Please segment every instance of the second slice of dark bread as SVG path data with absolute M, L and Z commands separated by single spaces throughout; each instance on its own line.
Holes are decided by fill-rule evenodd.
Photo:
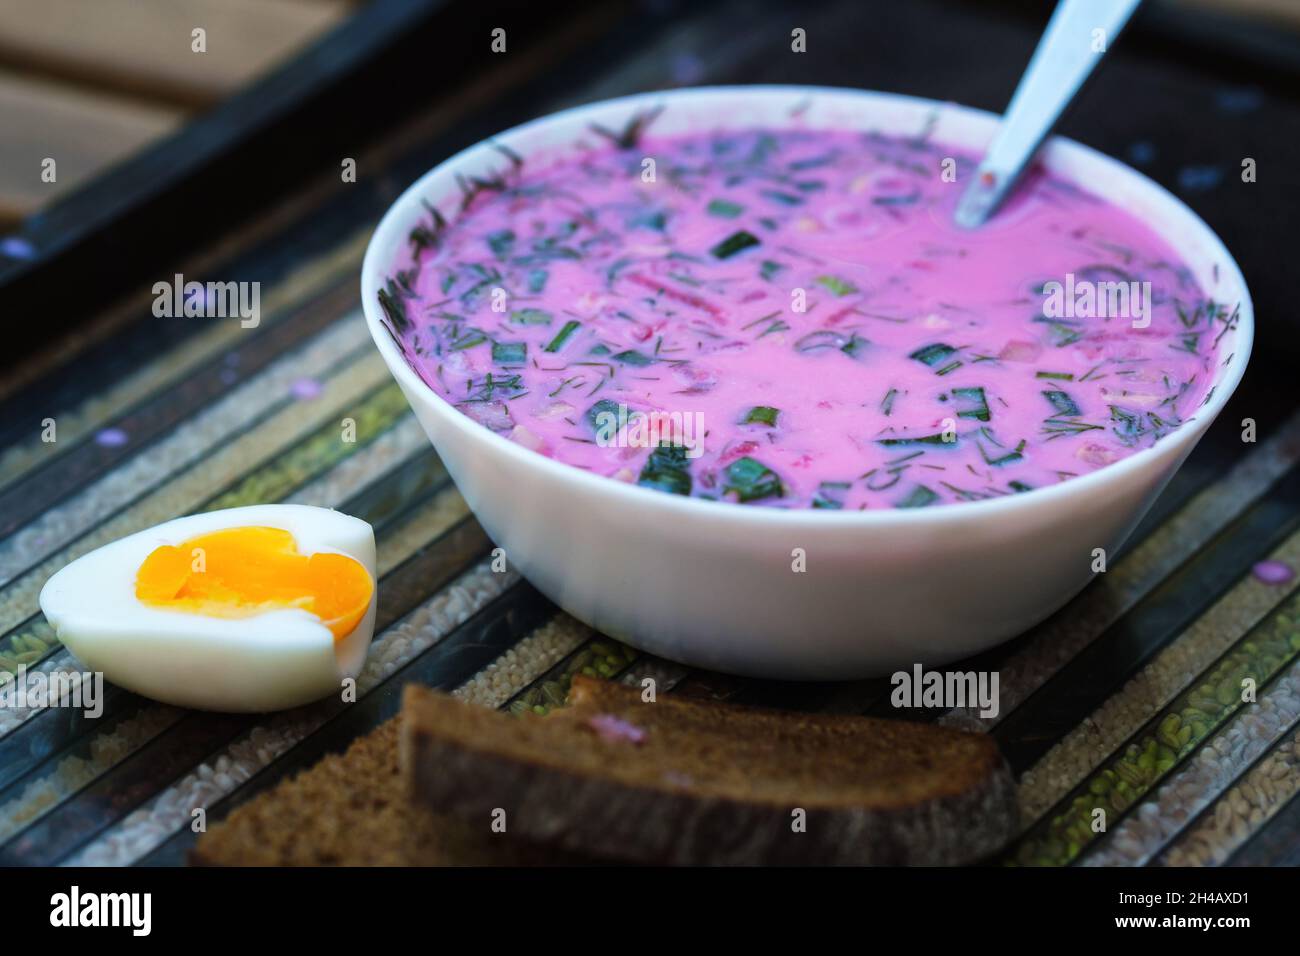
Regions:
M 568 850 L 633 861 L 681 864 L 948 864 L 976 861 L 998 849 L 1014 834 L 1017 818 L 1013 780 L 991 738 L 931 725 L 851 716 L 787 713 L 665 697 L 648 704 L 636 688 L 580 677 L 574 680 L 569 705 L 547 717 L 515 716 L 465 705 L 445 695 L 414 686 L 406 689 L 400 759 L 414 801 L 429 811 L 450 814 L 486 831 L 504 822 L 506 833 Z

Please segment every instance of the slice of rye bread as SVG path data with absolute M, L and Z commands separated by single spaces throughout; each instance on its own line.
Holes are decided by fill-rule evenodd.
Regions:
M 408 799 L 398 763 L 399 716 L 355 741 L 344 754 L 327 756 L 313 767 L 244 803 L 200 838 L 189 857 L 193 864 L 217 866 L 284 866 L 309 865 L 376 866 L 530 865 L 583 862 L 546 848 L 536 847 L 414 810 Z
M 400 757 L 414 800 L 431 811 L 461 819 L 486 831 L 504 809 L 507 833 L 570 851 L 632 861 L 681 864 L 951 864 L 977 861 L 1001 847 L 1015 834 L 1017 815 L 1013 780 L 993 741 L 989 737 L 931 725 L 853 716 L 787 713 L 665 697 L 645 704 L 639 689 L 577 676 L 570 692 L 570 705 L 546 717 L 514 716 L 466 705 L 449 696 L 418 687 L 406 687 Z

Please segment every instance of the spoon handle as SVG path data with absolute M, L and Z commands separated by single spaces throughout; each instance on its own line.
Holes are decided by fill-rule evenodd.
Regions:
M 975 178 L 960 198 L 953 216 L 959 225 L 976 229 L 997 208 L 1063 111 L 1121 31 L 1141 0 L 1060 0 L 1014 94 L 998 130 L 975 174 Z

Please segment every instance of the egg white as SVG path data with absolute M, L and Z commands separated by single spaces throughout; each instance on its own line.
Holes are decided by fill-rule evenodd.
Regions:
M 40 607 L 65 646 L 90 670 L 102 672 L 107 681 L 158 701 L 197 709 L 235 712 L 262 712 L 291 708 L 341 691 L 342 680 L 359 675 L 373 634 L 377 603 L 376 552 L 372 527 L 364 521 L 329 509 L 299 505 L 256 505 L 179 518 L 110 543 L 73 561 L 48 580 L 40 595 Z M 354 629 L 339 641 L 317 617 L 300 608 L 275 610 L 243 618 L 224 618 L 147 606 L 135 596 L 136 573 L 150 553 L 160 545 L 179 545 L 194 537 L 219 530 L 252 526 L 280 528 L 292 534 L 299 553 L 334 552 L 354 558 L 366 568 L 375 584 L 369 607 Z

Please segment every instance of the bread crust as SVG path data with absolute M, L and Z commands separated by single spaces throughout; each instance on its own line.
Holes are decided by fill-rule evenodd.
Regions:
M 991 738 L 929 725 L 846 716 L 792 714 L 665 698 L 654 704 L 642 704 L 639 691 L 608 682 L 577 678 L 567 708 L 548 718 L 514 718 L 486 711 L 464 712 L 460 703 L 422 688 L 407 688 L 400 758 L 414 802 L 486 830 L 505 811 L 506 833 L 573 852 L 646 863 L 709 865 L 807 864 L 856 865 L 939 865 L 973 862 L 992 854 L 1015 834 L 1015 785 Z M 588 726 L 597 714 L 615 718 L 644 735 L 643 741 L 604 738 Z M 711 754 L 720 762 L 739 757 L 751 780 L 701 766 L 700 756 Z M 844 767 L 860 760 L 869 766 L 865 779 L 845 780 Z M 664 758 L 676 746 L 690 751 L 689 759 L 677 765 Z M 824 780 L 806 775 L 821 760 L 832 765 Z M 786 764 L 798 766 L 797 779 L 781 780 Z M 904 772 L 889 774 L 890 763 L 905 764 Z M 803 828 L 794 827 L 798 810 L 803 810 Z M 793 753 L 802 742 L 812 753 Z M 761 737 L 739 744 L 745 734 Z M 838 755 L 825 748 L 848 748 Z

